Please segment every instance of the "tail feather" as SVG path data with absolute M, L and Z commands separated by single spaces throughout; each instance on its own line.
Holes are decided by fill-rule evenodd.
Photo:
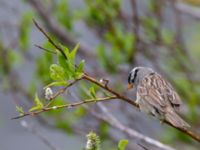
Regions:
M 183 128 L 187 128 L 191 126 L 186 122 L 179 116 L 177 116 L 179 115 L 175 113 L 177 112 L 175 112 L 171 110 L 169 111 L 165 114 L 165 119 L 169 122 L 176 127 Z

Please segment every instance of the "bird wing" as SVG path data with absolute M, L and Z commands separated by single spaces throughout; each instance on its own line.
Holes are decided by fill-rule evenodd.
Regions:
M 169 106 L 175 108 L 180 106 L 181 102 L 180 98 L 171 85 L 166 81 L 158 74 L 157 73 L 153 73 L 145 77 L 144 78 L 140 83 L 138 86 L 138 93 L 143 100 L 145 100 L 151 105 L 160 111 L 164 111 L 165 110 L 164 108 Z
M 165 89 L 164 90 L 165 94 L 166 92 L 166 96 L 170 102 L 173 107 L 181 107 L 179 106 L 183 103 L 182 102 L 180 97 L 174 89 L 169 82 L 166 82 L 167 85 Z

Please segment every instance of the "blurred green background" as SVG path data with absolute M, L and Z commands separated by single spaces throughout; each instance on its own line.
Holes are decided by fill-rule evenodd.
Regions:
M 184 103 L 181 113 L 184 119 L 192 126 L 193 130 L 200 133 L 199 129 L 200 121 L 199 101 L 200 95 L 200 48 L 199 44 L 200 38 L 200 9 L 198 0 L 194 1 L 186 0 L 177 2 L 170 0 L 95 0 L 50 0 L 25 0 L 21 1 L 17 0 L 5 1 L 7 0 L 0 0 L 0 7 L 0 93 L 1 97 L 0 114 L 0 130 L 4 134 L 0 134 L 1 149 L 8 150 L 15 148 L 20 149 L 36 149 L 35 145 L 37 145 L 37 149 L 50 149 L 43 145 L 34 136 L 29 133 L 24 132 L 23 128 L 19 125 L 20 120 L 10 120 L 10 118 L 16 115 L 15 109 L 15 105 L 22 106 L 25 110 L 31 107 L 35 93 L 38 92 L 41 97 L 43 96 L 43 87 L 51 82 L 49 75 L 49 65 L 56 61 L 52 54 L 39 49 L 34 45 L 40 45 L 50 50 L 54 49 L 40 32 L 36 28 L 31 19 L 36 19 L 55 40 L 71 49 L 78 43 L 80 43 L 80 48 L 77 53 L 78 61 L 82 59 L 86 60 L 85 70 L 97 79 L 104 78 L 109 79 L 109 84 L 116 90 L 127 95 L 133 99 L 135 93 L 127 93 L 126 88 L 128 72 L 135 66 L 147 66 L 152 68 L 157 71 L 170 81 L 181 97 Z M 109 126 L 107 123 L 96 118 L 82 106 L 68 111 L 64 110 L 59 110 L 43 114 L 36 118 L 29 117 L 24 119 L 31 124 L 37 125 L 37 130 L 45 135 L 56 145 L 62 149 L 83 149 L 86 142 L 85 135 L 90 131 L 96 131 L 99 135 L 101 139 L 103 149 L 116 149 L 118 140 L 124 138 L 128 139 L 131 144 L 126 149 L 138 149 L 137 141 L 128 137 L 127 135 Z M 150 116 L 142 114 L 127 104 L 119 102 L 110 102 L 105 105 L 113 115 L 126 125 L 145 135 L 152 137 L 175 148 L 185 150 L 192 149 L 197 150 L 198 146 L 196 142 L 174 129 L 165 125 L 160 125 L 159 121 L 155 120 Z M 71 88 L 62 96 L 57 98 L 55 104 L 61 104 L 70 99 L 78 100 L 87 96 L 86 88 L 90 86 L 87 83 L 81 82 L 76 86 Z M 95 109 L 98 106 L 90 105 L 91 109 Z

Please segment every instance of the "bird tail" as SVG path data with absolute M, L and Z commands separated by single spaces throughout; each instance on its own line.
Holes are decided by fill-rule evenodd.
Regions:
M 169 122 L 176 127 L 181 128 L 187 128 L 191 126 L 186 122 L 175 112 L 171 110 L 169 110 L 165 115 L 165 119 Z

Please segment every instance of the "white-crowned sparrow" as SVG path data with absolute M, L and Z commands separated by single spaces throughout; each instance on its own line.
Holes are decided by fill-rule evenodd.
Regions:
M 188 123 L 187 123 L 182 119 L 180 117 L 176 112 L 179 108 L 181 105 L 181 100 L 179 96 L 169 82 L 168 82 L 160 75 L 154 71 L 150 68 L 144 67 L 135 67 L 130 73 L 128 79 L 129 87 L 127 88 L 133 88 L 133 84 L 136 87 L 137 95 L 136 103 L 138 103 L 140 110 L 144 112 L 149 113 L 158 118 L 161 120 L 166 120 L 172 124 L 173 125 L 180 128 L 190 127 Z

